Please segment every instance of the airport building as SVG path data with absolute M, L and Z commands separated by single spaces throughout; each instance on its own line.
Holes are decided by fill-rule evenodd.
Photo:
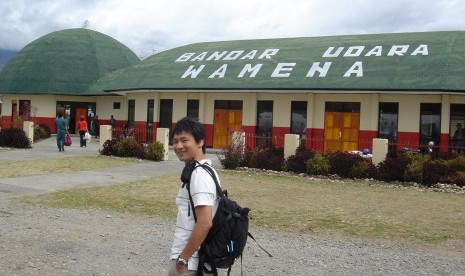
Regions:
M 159 127 L 172 128 L 176 121 L 185 116 L 197 117 L 203 124 L 207 133 L 206 145 L 215 148 L 225 147 L 230 143 L 232 131 L 245 132 L 247 146 L 282 146 L 285 134 L 299 134 L 306 147 L 321 151 L 342 151 L 370 149 L 373 138 L 386 138 L 398 147 L 419 147 L 433 140 L 438 150 L 447 151 L 458 144 L 453 138 L 457 127 L 465 125 L 465 32 L 460 31 L 266 39 L 199 43 L 183 46 L 155 54 L 141 61 L 126 46 L 103 34 L 87 29 L 71 29 L 52 33 L 34 41 L 21 50 L 0 72 L 0 90 L 2 105 L 2 127 L 10 127 L 27 111 L 36 121 L 52 125 L 58 112 L 65 112 L 71 128 L 80 115 L 92 116 L 96 112 L 104 125 L 113 114 L 121 126 L 138 129 L 152 130 Z

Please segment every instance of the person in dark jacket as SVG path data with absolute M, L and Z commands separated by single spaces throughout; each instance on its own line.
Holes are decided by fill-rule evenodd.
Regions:
M 63 151 L 64 151 L 64 145 L 65 135 L 69 135 L 68 129 L 68 125 L 67 120 L 66 121 L 63 117 L 63 114 L 60 112 L 55 120 L 55 122 L 57 133 L 57 146 L 60 152 Z
M 94 134 L 95 138 L 98 138 L 99 136 L 100 127 L 98 115 L 96 114 L 95 114 L 92 120 L 92 133 Z

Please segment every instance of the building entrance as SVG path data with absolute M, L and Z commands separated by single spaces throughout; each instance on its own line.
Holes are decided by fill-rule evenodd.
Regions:
M 242 127 L 242 101 L 225 101 L 221 100 L 219 101 L 215 101 L 214 122 L 213 145 L 214 148 L 223 148 L 228 147 L 231 141 L 232 135 L 234 131 L 240 131 Z
M 326 103 L 325 121 L 324 140 L 324 151 L 326 152 L 347 151 L 358 150 L 360 117 L 359 109 L 360 105 L 359 103 L 330 103 Z
M 77 128 L 77 123 L 81 115 L 84 116 L 86 121 L 87 121 L 89 130 L 90 130 L 90 122 L 96 113 L 96 103 L 76 102 L 57 102 L 56 113 L 61 113 L 65 116 L 63 117 L 68 121 L 69 131 L 71 133 L 79 134 L 79 130 Z

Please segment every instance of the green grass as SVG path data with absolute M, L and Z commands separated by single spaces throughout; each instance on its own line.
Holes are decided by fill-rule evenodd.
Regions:
M 438 245 L 442 242 L 455 242 L 465 249 L 465 195 L 428 192 L 410 188 L 396 188 L 377 185 L 371 186 L 366 181 L 342 181 L 322 180 L 290 176 L 281 176 L 247 172 L 221 171 L 220 176 L 223 188 L 228 188 L 230 197 L 239 202 L 242 206 L 251 208 L 251 224 L 256 227 L 308 233 L 318 233 L 334 235 L 344 235 L 367 238 L 380 238 L 412 241 Z M 62 191 L 51 194 L 24 198 L 29 203 L 64 208 L 105 208 L 123 212 L 129 212 L 174 220 L 176 215 L 175 199 L 179 183 L 179 176 L 164 176 L 120 185 Z
M 43 160 L 32 160 L 0 163 L 0 178 L 8 178 L 24 176 L 41 175 L 59 172 L 82 171 L 109 167 L 124 166 L 142 162 L 132 158 L 119 158 L 104 156 L 99 156 L 97 157 L 77 157 L 55 158 Z

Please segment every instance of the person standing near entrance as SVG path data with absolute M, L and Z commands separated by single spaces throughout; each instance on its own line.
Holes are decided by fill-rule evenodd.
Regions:
M 95 114 L 92 120 L 92 130 L 95 137 L 96 138 L 100 137 L 99 136 L 99 126 L 100 128 L 98 116 L 99 115 Z
M 116 120 L 112 114 L 111 117 L 109 121 L 110 124 L 113 130 L 116 126 Z
M 456 149 L 458 153 L 460 153 L 464 150 L 463 147 L 464 147 L 465 131 L 462 127 L 462 125 L 461 123 L 457 123 L 456 126 L 456 130 L 454 133 L 453 138 L 454 146 L 457 147 Z
M 63 114 L 60 112 L 55 120 L 55 122 L 57 133 L 57 146 L 60 152 L 63 151 L 64 151 L 64 145 L 65 135 L 69 135 L 67 121 L 63 118 Z
M 80 139 L 80 147 L 86 147 L 86 141 L 84 138 L 86 132 L 88 132 L 88 125 L 83 115 L 81 115 L 80 118 L 79 122 L 77 123 L 77 127 L 79 131 Z
M 189 198 L 189 194 L 186 185 L 180 185 L 176 201 L 178 212 L 173 244 L 171 248 L 168 276 L 183 275 L 197 275 L 198 264 L 199 262 L 198 250 L 200 246 L 205 239 L 212 225 L 212 220 L 218 207 L 219 201 L 214 180 L 205 169 L 199 167 L 193 170 L 190 180 L 190 190 L 197 220 L 195 221 Z M 195 160 L 203 164 L 211 165 L 211 160 L 205 159 L 205 133 L 203 127 L 197 120 L 186 117 L 177 122 L 173 130 L 173 148 L 178 158 L 187 165 Z M 209 274 L 204 273 L 204 275 L 213 275 Z

